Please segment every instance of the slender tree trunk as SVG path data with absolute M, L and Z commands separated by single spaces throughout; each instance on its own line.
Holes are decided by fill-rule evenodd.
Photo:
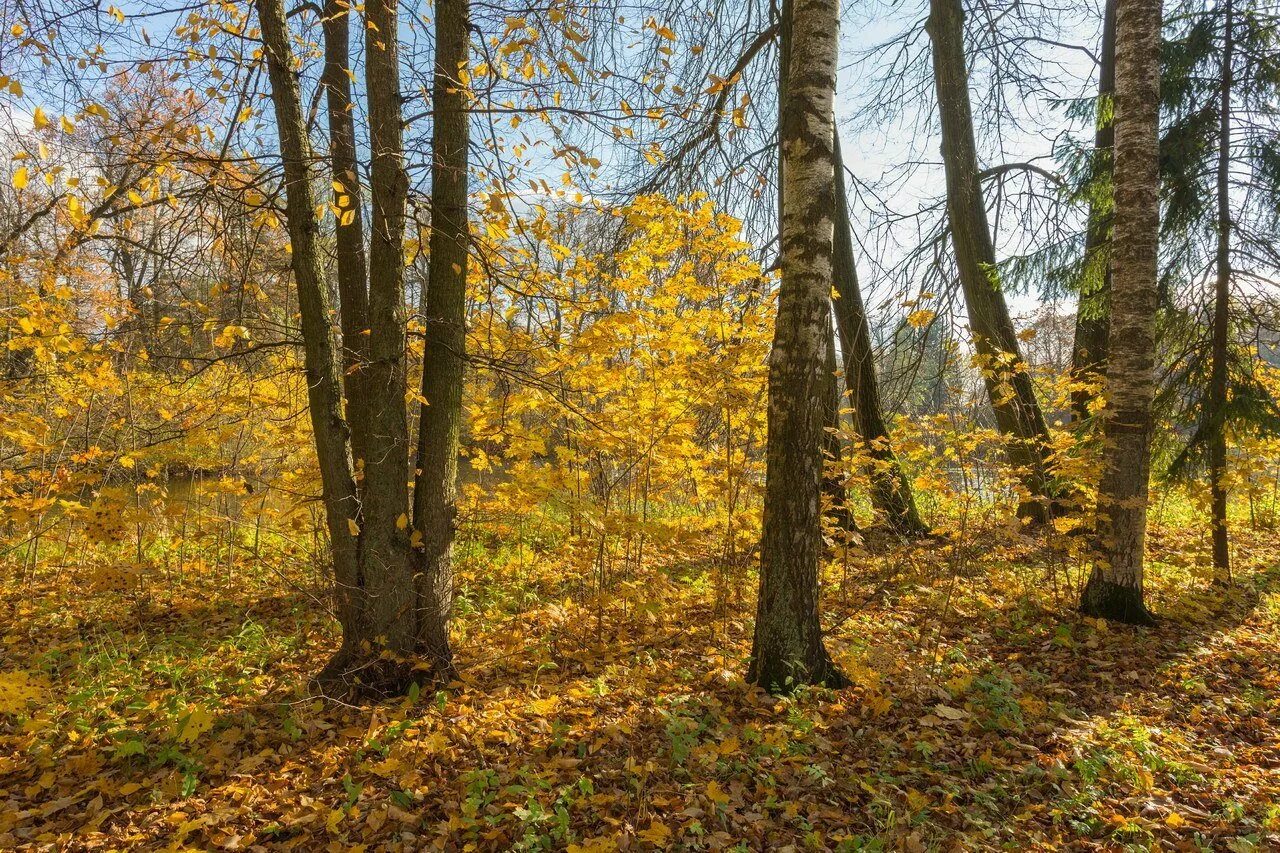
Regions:
M 1090 203 L 1072 356 L 1072 377 L 1081 386 L 1072 391 L 1072 410 L 1076 423 L 1083 423 L 1090 415 L 1089 407 L 1095 397 L 1092 388 L 1105 373 L 1109 327 L 1109 295 L 1111 283 L 1111 267 L 1108 257 L 1112 211 L 1112 149 L 1114 144 L 1115 34 L 1116 0 L 1106 0 L 1100 61 L 1093 169 L 1095 191 L 1103 196 L 1091 198 Z
M 1048 520 L 1055 495 L 1049 472 L 1049 434 L 1026 367 L 1021 357 L 1018 340 L 996 272 L 996 259 L 981 187 L 968 86 L 963 41 L 963 13 L 961 0 L 931 0 L 927 28 L 932 42 L 934 75 L 942 134 L 942 153 L 946 176 L 948 217 L 961 285 L 965 298 L 971 330 L 999 430 L 1007 437 L 1007 454 L 1012 465 L 1018 469 L 1027 494 L 1019 505 L 1019 516 L 1036 524 Z
M 1111 324 L 1107 378 L 1109 401 L 1104 420 L 1104 468 L 1098 491 L 1096 554 L 1093 571 L 1082 594 L 1081 611 L 1089 615 L 1137 624 L 1153 622 L 1143 598 L 1143 572 L 1154 390 L 1155 332 L 1159 222 L 1158 142 L 1161 0 L 1118 0 L 1117 17 L 1115 179 L 1116 206 L 1112 256 Z
M 1228 495 L 1225 482 L 1227 449 L 1226 442 L 1227 425 L 1225 417 L 1228 389 L 1228 356 L 1231 267 L 1231 225 L 1229 199 L 1229 182 L 1231 135 L 1231 96 L 1235 45 L 1233 29 L 1233 0 L 1224 0 L 1224 42 L 1220 88 L 1219 147 L 1216 179 L 1217 223 L 1216 274 L 1212 322 L 1211 373 L 1207 396 L 1205 418 L 1210 427 L 1208 452 L 1211 505 L 1212 556 L 1215 581 L 1228 582 L 1231 575 L 1227 517 Z
M 842 440 L 839 432 L 841 423 L 840 413 L 843 396 L 838 374 L 836 349 L 835 330 L 828 320 L 824 370 L 827 382 L 823 444 L 824 469 L 822 483 L 823 492 L 828 504 L 826 516 L 837 531 L 852 532 L 857 529 L 850 506 L 844 481 Z
M 416 582 L 419 612 L 419 647 L 442 675 L 451 672 L 453 667 L 447 628 L 453 593 L 452 549 L 456 519 L 457 467 L 462 417 L 462 389 L 465 361 L 465 306 L 469 245 L 467 209 L 469 132 L 464 89 L 458 70 L 468 59 L 468 0 L 438 0 L 436 7 L 436 52 L 433 89 L 433 143 L 430 254 L 424 336 L 424 360 L 421 391 L 426 403 L 422 406 L 418 447 L 418 475 L 415 482 L 413 527 L 421 536 Z
M 358 513 L 355 483 L 348 451 L 348 427 L 343 416 L 341 379 L 336 348 L 331 329 L 329 300 L 317 237 L 316 199 L 313 190 L 312 156 L 303 119 L 298 82 L 293 73 L 294 61 L 282 0 L 256 0 L 285 176 L 286 217 L 291 247 L 291 264 L 297 289 L 302 328 L 309 409 L 321 478 L 324 508 L 334 564 L 336 610 L 343 634 L 343 645 L 337 657 L 353 656 L 368 635 L 355 526 Z
M 348 413 L 363 413 L 367 407 L 364 370 L 368 360 L 368 285 L 363 223 L 363 201 L 358 167 L 350 77 L 349 24 L 350 6 L 343 0 L 326 0 L 323 15 L 323 29 L 325 58 L 323 80 L 327 101 L 331 171 L 335 203 L 340 210 L 335 236 L 337 277 L 343 348 L 343 367 Z M 367 425 L 364 417 L 349 417 L 352 456 L 358 467 L 367 457 Z
M 844 179 L 840 142 L 837 134 L 834 144 L 835 186 L 833 277 L 836 298 L 833 305 L 842 348 L 845 382 L 850 390 L 858 434 L 872 463 L 871 480 L 871 498 L 873 506 L 895 533 L 905 536 L 918 536 L 928 531 L 918 513 L 911 488 L 896 458 L 880 405 L 878 382 L 869 324 L 858 281 Z
M 790 46 L 784 47 L 786 87 L 779 134 L 785 166 L 782 171 L 781 252 L 782 277 L 774 341 L 769 364 L 768 431 L 759 599 L 748 680 L 773 691 L 786 691 L 799 684 L 816 682 L 839 687 L 847 683 L 834 665 L 823 644 L 819 614 L 819 565 L 822 552 L 820 506 L 822 467 L 821 451 L 827 381 L 823 375 L 828 328 L 833 226 L 833 107 L 839 24 L 837 0 L 792 0 Z

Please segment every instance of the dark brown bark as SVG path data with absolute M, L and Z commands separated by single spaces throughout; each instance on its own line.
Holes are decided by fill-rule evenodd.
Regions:
M 459 66 L 467 60 L 469 10 L 467 0 L 438 0 L 436 7 L 436 52 L 433 89 L 433 141 L 430 254 L 424 328 L 424 358 L 421 392 L 426 402 L 422 407 L 418 445 L 418 474 L 415 482 L 413 528 L 423 537 L 418 551 L 416 584 L 419 613 L 419 647 L 441 674 L 453 671 L 448 629 L 453 591 L 452 551 L 457 511 L 457 467 L 462 417 L 461 401 L 465 362 L 465 305 L 469 247 L 467 208 L 469 131 L 465 88 L 459 79 Z
M 1083 386 L 1072 391 L 1072 409 L 1074 421 L 1081 423 L 1090 416 L 1089 408 L 1096 395 L 1091 389 L 1105 373 L 1109 327 L 1109 295 L 1111 283 L 1111 268 L 1108 258 L 1112 212 L 1111 192 L 1112 150 L 1114 144 L 1113 103 L 1115 84 L 1115 32 L 1116 0 L 1106 0 L 1099 72 L 1097 121 L 1093 156 L 1095 173 L 1106 172 L 1101 182 L 1105 188 L 1105 197 L 1091 199 L 1089 212 L 1072 355 L 1072 376 Z
M 1224 41 L 1219 99 L 1219 145 L 1216 181 L 1217 222 L 1216 271 L 1212 320 L 1211 361 L 1210 379 L 1206 399 L 1205 421 L 1210 425 L 1208 441 L 1212 551 L 1214 579 L 1220 582 L 1229 581 L 1231 572 L 1227 520 L 1228 494 L 1225 482 L 1227 454 L 1225 414 L 1228 390 L 1228 358 L 1231 269 L 1231 225 L 1229 199 L 1231 128 L 1231 97 L 1235 44 L 1233 30 L 1233 0 L 1224 0 Z
M 841 343 L 845 381 L 849 389 L 857 432 L 865 450 L 872 462 L 871 479 L 871 504 L 894 532 L 903 536 L 917 536 L 928 532 L 918 513 L 911 488 L 895 456 L 886 423 L 881 410 L 877 375 L 869 324 L 857 275 L 838 134 L 834 142 L 835 186 L 833 277 L 836 298 L 833 305 Z
M 824 376 L 825 350 L 830 328 L 829 297 L 831 282 L 833 179 L 833 99 L 838 48 L 838 12 L 835 0 L 793 0 L 789 16 L 790 34 L 782 53 L 789 60 L 780 73 L 786 76 L 779 135 L 782 152 L 781 281 L 774 341 L 769 363 L 768 432 L 759 596 L 748 680 L 772 691 L 788 691 L 801 684 L 818 683 L 839 687 L 847 683 L 824 648 L 819 615 L 819 567 L 822 550 L 820 507 L 824 400 L 829 386 Z
M 856 531 L 856 525 L 849 502 L 844 480 L 843 449 L 840 432 L 843 395 L 838 373 L 835 334 L 834 329 L 829 322 L 824 371 L 827 383 L 823 445 L 824 471 L 822 481 L 822 488 L 826 503 L 826 517 L 836 533 Z
M 336 266 L 343 348 L 343 367 L 348 413 L 362 413 L 367 409 L 364 368 L 368 360 L 368 287 L 363 220 L 363 200 L 358 167 L 350 76 L 349 24 L 350 6 L 343 0 L 327 0 L 324 7 L 323 26 L 325 59 L 323 77 L 326 99 L 334 202 L 339 208 L 335 237 Z M 365 418 L 350 417 L 352 456 L 358 466 L 367 456 L 367 431 Z
M 1055 489 L 1050 476 L 1048 431 L 1020 350 L 1016 334 L 996 271 L 996 259 L 981 187 L 963 44 L 963 12 L 960 0 L 931 0 L 927 29 L 932 42 L 934 77 L 942 135 L 942 154 L 946 177 L 948 217 L 956 261 L 975 347 L 983 367 L 984 381 L 1000 432 L 1005 435 L 1009 462 L 1018 470 L 1026 495 L 1019 505 L 1019 516 L 1036 524 L 1049 520 Z
M 321 478 L 324 507 L 334 563 L 336 610 L 343 634 L 343 657 L 354 654 L 367 633 L 356 535 L 352 532 L 358 510 L 355 485 L 348 449 L 348 427 L 343 416 L 341 381 L 336 347 L 331 329 L 329 304 L 317 236 L 319 228 L 313 187 L 312 157 L 303 119 L 298 82 L 293 73 L 293 58 L 282 0 L 256 0 L 284 170 L 287 224 L 291 246 L 291 264 L 297 288 L 302 327 L 309 408 Z
M 404 282 L 404 248 L 405 208 L 408 182 L 404 167 L 399 73 L 397 0 L 373 0 L 365 6 L 365 83 L 369 124 L 371 221 L 369 246 L 368 363 L 361 372 L 366 393 L 366 411 L 369 444 L 364 464 L 362 559 L 371 625 L 385 658 L 379 676 L 387 693 L 407 688 L 412 672 L 410 659 L 416 648 L 416 620 L 407 518 L 409 467 L 409 437 L 405 403 L 407 323 Z
M 1117 10 L 1115 161 L 1115 223 L 1111 255 L 1113 271 L 1107 380 L 1109 399 L 1104 415 L 1104 470 L 1099 483 L 1094 568 L 1082 595 L 1081 610 L 1088 615 L 1145 625 L 1153 621 L 1143 602 L 1143 572 L 1149 481 L 1155 353 L 1155 317 L 1157 310 L 1157 258 L 1159 227 L 1158 133 L 1159 97 L 1160 0 L 1119 0 Z

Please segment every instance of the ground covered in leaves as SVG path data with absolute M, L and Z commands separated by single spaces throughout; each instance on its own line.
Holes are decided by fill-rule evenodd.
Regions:
M 304 685 L 335 640 L 309 582 L 243 566 L 151 580 L 144 594 L 94 593 L 56 568 L 6 569 L 0 609 L 0 849 L 402 850 L 439 849 L 824 849 L 847 850 L 1075 849 L 1280 850 L 1280 536 L 1241 529 L 1233 587 L 1213 587 L 1202 577 L 1200 532 L 1155 530 L 1152 603 L 1163 620 L 1153 631 L 1116 628 L 1077 617 L 1069 608 L 1081 567 L 1050 544 L 1021 536 L 968 535 L 966 548 L 939 539 L 913 547 L 843 553 L 830 568 L 826 595 L 832 651 L 856 686 L 772 699 L 742 684 L 754 579 L 744 568 L 678 563 L 614 579 L 602 593 L 585 580 L 557 580 L 553 555 L 522 557 L 520 572 L 472 553 L 464 578 L 457 636 L 464 681 L 377 706 L 349 707 L 307 697 Z

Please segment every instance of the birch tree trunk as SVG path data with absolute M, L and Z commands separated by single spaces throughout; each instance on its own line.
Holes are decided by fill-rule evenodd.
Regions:
M 1036 524 L 1048 521 L 1055 492 L 1049 473 L 1049 434 L 1021 353 L 1018 340 L 996 272 L 996 260 L 980 180 L 963 43 L 963 13 L 961 0 L 931 0 L 927 28 L 932 43 L 934 78 L 942 136 L 942 153 L 946 177 L 948 217 L 958 270 L 975 347 L 982 365 L 985 385 L 1000 432 L 1006 436 L 1008 461 L 1018 470 L 1026 495 L 1019 505 L 1019 516 Z
M 1084 269 L 1078 301 L 1072 357 L 1072 378 L 1084 386 L 1072 391 L 1073 419 L 1079 424 L 1089 417 L 1090 404 L 1096 396 L 1090 389 L 1106 371 L 1111 266 L 1108 256 L 1112 210 L 1111 176 L 1113 172 L 1114 118 L 1116 0 L 1106 0 L 1099 72 L 1097 121 L 1094 147 L 1095 171 L 1106 171 L 1107 177 L 1103 184 L 1103 196 L 1090 199 L 1083 263 Z
M 424 360 L 421 387 L 424 403 L 421 412 L 414 500 L 413 529 L 423 538 L 415 555 L 418 569 L 415 579 L 419 613 L 418 645 L 440 675 L 454 670 L 447 628 L 453 594 L 452 550 L 456 520 L 457 465 L 462 417 L 461 403 L 465 361 L 465 300 L 470 238 L 467 217 L 469 131 L 464 89 L 458 69 L 468 60 L 468 0 L 437 0 L 435 12 L 436 44 L 433 91 L 433 141 L 430 254 L 424 328 Z
M 833 281 L 836 298 L 833 304 L 841 344 L 845 382 L 850 391 L 857 432 L 872 463 L 871 480 L 871 499 L 874 509 L 883 516 L 890 529 L 901 536 L 918 536 L 928 531 L 919 516 L 911 488 L 895 456 L 880 404 L 878 382 L 869 324 L 858 281 L 844 179 L 842 155 L 838 135 L 833 143 L 835 168 Z
M 1104 414 L 1104 469 L 1098 491 L 1096 554 L 1093 570 L 1082 596 L 1081 611 L 1089 615 L 1136 624 L 1149 624 L 1153 621 L 1143 599 L 1143 574 L 1154 389 L 1155 331 L 1159 213 L 1158 141 L 1161 9 L 1160 0 L 1117 0 L 1115 163 L 1115 220 L 1112 251 L 1111 322 L 1107 376 L 1109 402 Z
M 823 644 L 819 615 L 819 562 L 822 554 L 821 517 L 822 440 L 827 382 L 823 374 L 828 333 L 833 226 L 833 98 L 837 63 L 839 18 L 836 0 L 792 0 L 789 45 L 784 45 L 786 84 L 779 133 L 782 152 L 781 281 L 775 335 L 769 363 L 768 432 L 759 597 L 748 680 L 772 691 L 788 691 L 798 684 L 813 683 L 841 686 L 847 683 L 833 664 Z

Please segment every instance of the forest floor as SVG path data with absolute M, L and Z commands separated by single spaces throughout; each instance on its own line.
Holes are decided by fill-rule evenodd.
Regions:
M 1029 537 L 970 536 L 967 549 L 937 541 L 849 558 L 830 569 L 826 598 L 831 651 L 856 683 L 845 691 L 808 690 L 786 699 L 772 699 L 741 682 L 749 635 L 752 575 L 674 564 L 616 580 L 603 595 L 531 570 L 493 572 L 469 549 L 457 630 L 462 682 L 382 705 L 351 707 L 307 697 L 304 686 L 334 643 L 333 628 L 303 583 L 264 569 L 213 570 L 150 583 L 144 594 L 99 593 L 53 566 L 28 574 L 6 566 L 0 603 L 0 849 L 402 850 L 441 849 L 805 849 L 874 850 L 1050 849 L 1275 850 L 1280 838 L 1280 535 L 1240 527 L 1233 586 L 1215 588 L 1203 578 L 1201 530 L 1160 528 L 1154 531 L 1150 601 L 1162 620 L 1150 631 L 1111 626 L 1078 617 L 1069 607 L 1080 568 Z

